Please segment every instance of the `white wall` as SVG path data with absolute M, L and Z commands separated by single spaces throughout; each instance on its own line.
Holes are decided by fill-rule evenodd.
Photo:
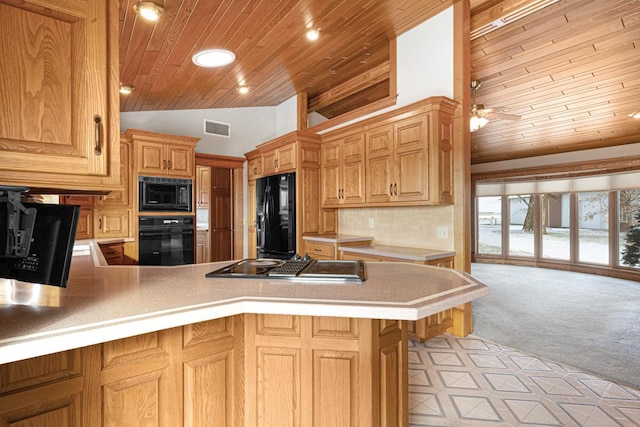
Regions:
M 127 112 L 121 113 L 120 122 L 122 132 L 130 128 L 202 138 L 196 147 L 196 151 L 201 153 L 240 157 L 252 150 L 258 145 L 276 137 L 277 107 L 253 107 L 246 108 L 157 111 Z M 204 119 L 230 124 L 230 138 L 204 134 Z
M 276 107 L 276 133 L 278 137 L 291 132 L 297 130 L 297 96 L 294 96 Z

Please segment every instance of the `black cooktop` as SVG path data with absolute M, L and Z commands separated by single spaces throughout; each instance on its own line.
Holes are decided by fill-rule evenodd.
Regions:
M 233 278 L 254 278 L 285 279 L 301 281 L 361 282 L 366 280 L 365 262 L 357 260 L 316 260 L 305 258 L 300 258 L 289 260 L 283 260 L 263 258 L 256 259 L 245 259 L 206 274 L 206 278 L 216 278 L 220 277 Z

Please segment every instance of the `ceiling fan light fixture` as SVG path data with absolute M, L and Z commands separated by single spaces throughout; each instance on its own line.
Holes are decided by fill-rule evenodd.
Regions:
M 473 132 L 485 126 L 489 121 L 487 118 L 478 115 L 477 112 L 473 112 L 471 116 L 470 121 L 470 131 Z
M 629 114 L 629 117 L 636 119 L 640 119 L 640 111 L 635 111 L 637 112 L 633 112 Z
M 165 12 L 164 8 L 156 3 L 151 1 L 143 1 L 136 3 L 133 7 L 134 11 L 147 20 L 152 21 L 157 21 L 161 15 Z
M 192 60 L 197 66 L 208 68 L 221 67 L 229 64 L 233 62 L 236 57 L 234 53 L 228 50 L 220 49 L 209 49 L 207 50 L 200 51 L 193 55 Z
M 132 85 L 121 84 L 119 90 L 120 93 L 124 95 L 128 95 L 136 88 Z
M 240 85 L 237 90 L 238 90 L 239 93 L 243 95 L 248 93 L 249 91 L 249 87 L 244 85 Z

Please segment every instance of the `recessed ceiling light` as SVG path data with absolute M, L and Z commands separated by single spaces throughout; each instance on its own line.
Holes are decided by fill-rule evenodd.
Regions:
M 319 37 L 321 30 L 320 28 L 316 29 L 309 29 L 306 34 L 307 39 L 314 41 L 319 39 Z
M 638 112 L 633 112 L 629 114 L 629 117 L 631 117 L 635 119 L 640 119 L 640 111 L 636 111 Z
M 246 85 L 242 85 L 238 87 L 238 92 L 243 95 L 248 93 L 249 91 L 249 87 L 245 86 Z
M 234 53 L 230 51 L 221 49 L 211 49 L 198 52 L 192 57 L 193 62 L 197 65 L 201 67 L 219 67 L 227 65 L 233 62 L 236 57 Z
M 130 85 L 121 84 L 119 90 L 120 93 L 126 95 L 130 94 L 135 88 L 134 86 Z
M 165 12 L 164 8 L 156 3 L 151 1 L 145 1 L 134 4 L 133 8 L 135 12 L 139 14 L 144 18 L 150 21 L 157 21 L 160 16 Z

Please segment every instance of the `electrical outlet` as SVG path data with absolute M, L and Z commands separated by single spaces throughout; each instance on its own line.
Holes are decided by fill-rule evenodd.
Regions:
M 438 227 L 437 232 L 437 236 L 438 238 L 447 239 L 448 237 L 448 228 L 446 227 Z
M 374 220 L 373 218 L 369 218 L 368 221 L 368 227 L 370 228 L 374 228 Z

